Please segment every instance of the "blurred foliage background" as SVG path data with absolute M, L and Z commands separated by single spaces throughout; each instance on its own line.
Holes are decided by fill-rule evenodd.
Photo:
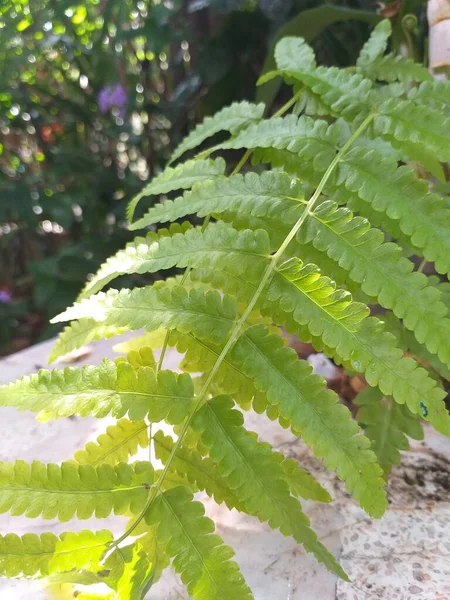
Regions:
M 48 325 L 48 319 L 73 301 L 89 273 L 95 272 L 100 263 L 130 240 L 123 209 L 144 182 L 160 171 L 177 143 L 197 121 L 235 100 L 255 98 L 255 84 L 275 40 L 284 34 L 302 35 L 315 46 L 320 64 L 351 66 L 378 17 L 375 5 L 369 0 L 346 0 L 326 5 L 310 0 L 88 0 L 77 4 L 70 0 L 2 0 L 0 14 L 0 354 L 12 352 L 57 332 Z M 283 103 L 283 90 L 272 90 L 264 99 Z M 402 3 L 388 5 L 398 14 Z

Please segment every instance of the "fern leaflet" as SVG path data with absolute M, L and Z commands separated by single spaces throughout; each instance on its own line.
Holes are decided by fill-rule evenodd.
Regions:
M 129 457 L 137 453 L 139 446 L 143 448 L 147 447 L 149 443 L 148 432 L 148 425 L 143 421 L 131 421 L 126 419 L 122 419 L 117 422 L 117 425 L 107 427 L 106 432 L 98 437 L 96 442 L 88 442 L 84 449 L 77 451 L 74 456 L 74 460 L 79 464 L 90 464 L 94 466 L 101 464 L 110 464 L 114 465 L 118 462 L 127 462 Z
M 160 174 L 153 179 L 128 205 L 126 215 L 130 223 L 133 219 L 135 210 L 139 202 L 143 197 L 163 194 L 180 189 L 187 189 L 193 186 L 195 182 L 202 181 L 221 175 L 225 172 L 225 162 L 221 157 L 216 160 L 192 160 L 185 163 L 181 164 L 174 168 L 168 167 Z
M 21 410 L 30 410 L 38 413 L 41 421 L 74 415 L 85 416 L 91 415 L 101 418 L 111 414 L 117 418 L 128 415 L 130 419 L 139 421 L 146 417 L 155 422 L 165 419 L 174 424 L 181 422 L 189 412 L 192 407 L 194 391 L 191 378 L 187 374 L 177 375 L 170 371 L 160 371 L 157 375 L 151 367 L 144 367 L 136 370 L 129 364 L 123 361 L 118 363 L 105 359 L 99 367 L 85 366 L 80 369 L 67 367 L 63 372 L 57 369 L 50 371 L 40 370 L 38 374 L 24 377 L 16 382 L 0 387 L 0 405 L 5 406 L 14 406 Z
M 267 445 L 258 443 L 254 437 L 242 426 L 243 421 L 242 414 L 232 408 L 234 404 L 230 397 L 220 396 L 209 401 L 194 417 L 191 425 L 201 436 L 202 441 L 218 469 L 245 507 L 245 511 L 256 516 L 263 522 L 267 521 L 272 528 L 279 528 L 284 535 L 291 535 L 329 569 L 346 579 L 346 575 L 332 556 L 318 540 L 315 534 L 309 527 L 309 521 L 302 511 L 301 506 L 291 495 L 280 464 Z
M 399 405 L 395 403 L 389 404 L 387 400 L 383 398 L 379 391 L 373 388 L 366 388 L 355 398 L 355 404 L 361 406 L 357 414 L 358 421 L 363 424 L 366 434 L 372 441 L 372 447 L 378 458 L 380 464 L 386 475 L 390 473 L 392 466 L 400 463 L 400 451 L 409 450 L 409 443 L 406 436 L 419 440 L 423 439 L 423 430 L 417 417 L 411 413 L 405 405 Z
M 30 464 L 23 461 L 17 461 L 13 463 L 0 463 L 0 513 L 9 512 L 15 516 L 23 514 L 31 519 L 40 516 L 45 519 L 52 519 L 56 518 L 60 521 L 68 521 L 75 516 L 79 519 L 88 519 L 94 515 L 98 518 L 104 518 L 113 512 L 117 514 L 138 513 L 144 507 L 147 496 L 146 487 L 153 483 L 153 469 L 149 463 L 136 463 L 131 466 L 125 463 L 120 463 L 115 466 L 105 465 L 94 467 L 87 465 L 77 466 L 70 462 L 64 462 L 60 465 L 50 463 L 46 464 L 36 461 Z
M 234 133 L 253 122 L 259 121 L 262 118 L 265 106 L 262 103 L 257 105 L 244 101 L 240 103 L 235 103 L 221 110 L 212 117 L 206 117 L 204 121 L 193 130 L 179 145 L 173 153 L 170 162 L 174 162 L 187 151 L 197 147 L 208 138 L 221 131 L 227 131 Z
M 69 571 L 73 569 L 87 568 L 92 566 L 97 567 L 104 552 L 113 538 L 111 532 L 104 530 L 94 532 L 84 530 L 77 533 L 67 532 L 57 536 L 52 533 L 43 533 L 39 535 L 28 533 L 20 537 L 12 532 L 0 537 L 0 572 L 3 577 L 44 577 L 54 573 Z
M 332 392 L 326 389 L 325 381 L 319 377 L 311 374 L 312 368 L 307 362 L 298 360 L 295 351 L 284 347 L 282 339 L 278 336 L 268 334 L 264 326 L 253 326 L 242 334 L 233 350 L 233 359 L 242 364 L 245 373 L 255 379 L 256 386 L 267 395 L 267 403 L 276 405 L 281 415 L 286 419 L 297 434 L 301 434 L 306 443 L 311 446 L 318 457 L 323 459 L 327 469 L 336 470 L 356 499 L 366 511 L 375 516 L 380 516 L 384 511 L 386 504 L 379 468 L 372 452 L 368 450 L 369 444 L 367 439 L 357 434 L 358 430 L 347 409 L 338 404 L 338 397 Z
M 146 515 L 146 522 L 151 525 L 158 525 L 157 536 L 166 541 L 167 552 L 173 559 L 174 569 L 179 573 L 191 596 L 196 600 L 217 600 L 241 598 L 245 600 L 249 600 L 253 597 L 242 576 L 236 563 L 232 561 L 233 551 L 223 543 L 220 537 L 214 533 L 214 523 L 204 515 L 204 509 L 201 503 L 193 501 L 192 495 L 185 487 L 177 487 L 159 495 L 156 501 Z

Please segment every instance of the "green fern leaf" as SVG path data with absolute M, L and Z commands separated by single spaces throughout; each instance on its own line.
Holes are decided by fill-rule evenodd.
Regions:
M 362 48 L 356 63 L 357 68 L 361 70 L 365 76 L 367 74 L 366 70 L 371 66 L 373 62 L 382 57 L 387 47 L 388 41 L 391 35 L 392 31 L 391 23 L 389 19 L 385 19 L 377 24 L 367 41 Z
M 167 553 L 166 546 L 157 535 L 157 526 L 150 527 L 147 523 L 143 522 L 142 527 L 144 534 L 139 537 L 138 542 L 147 555 L 147 560 L 151 560 L 154 577 L 152 581 L 157 581 L 160 577 L 165 568 L 169 566 L 170 562 L 170 558 Z
M 221 131 L 227 131 L 234 133 L 254 122 L 261 120 L 265 108 L 264 104 L 255 105 L 246 101 L 238 103 L 234 103 L 229 106 L 224 108 L 211 117 L 206 117 L 202 123 L 198 125 L 179 145 L 172 154 L 170 163 L 174 162 L 187 151 L 197 147 L 208 138 L 216 134 Z
M 304 39 L 300 37 L 284 37 L 282 41 L 276 45 L 274 54 L 277 67 L 280 71 L 301 68 L 309 72 L 317 66 L 313 49 L 307 44 L 306 44 Z
M 104 530 L 93 532 L 86 529 L 77 533 L 68 532 L 62 534 L 58 537 L 52 533 L 43 533 L 39 535 L 28 533 L 21 537 L 12 532 L 0 537 L 0 574 L 4 577 L 44 577 L 54 573 L 68 571 L 75 569 L 87 568 L 93 565 L 97 566 L 108 545 L 113 539 L 111 532 Z
M 405 451 L 409 449 L 409 443 L 406 435 L 417 440 L 423 439 L 423 431 L 419 419 L 409 411 L 406 406 L 388 402 L 377 389 L 367 387 L 355 398 L 354 403 L 360 406 L 356 418 L 364 427 L 366 435 L 372 440 L 372 447 L 378 458 L 380 464 L 386 475 L 390 474 L 393 465 L 400 465 L 400 451 Z
M 373 127 L 374 133 L 385 137 L 388 141 L 393 140 L 404 146 L 407 142 L 407 151 L 414 160 L 416 148 L 421 158 L 423 149 L 437 160 L 443 162 L 450 162 L 450 118 L 443 119 L 440 112 L 424 106 L 418 106 L 410 100 L 399 101 L 395 99 L 389 99 L 381 104 L 378 108 L 378 114 L 374 117 Z
M 177 329 L 182 332 L 192 331 L 201 338 L 208 339 L 219 344 L 226 336 L 236 318 L 237 308 L 235 300 L 229 296 L 222 298 L 214 291 L 204 292 L 195 288 L 188 293 L 185 288 L 180 286 L 155 288 L 150 286 L 131 290 L 124 289 L 119 292 L 113 289 L 105 293 L 101 292 L 74 305 L 51 321 L 58 322 L 83 318 L 87 316 L 106 325 L 126 327 L 133 332 L 142 328 L 152 332 L 160 328 Z
M 223 349 L 223 345 L 215 345 L 197 338 L 191 334 L 183 335 L 177 334 L 170 337 L 170 344 L 175 346 L 178 352 L 185 355 L 179 367 L 189 373 L 203 373 L 206 377 Z M 231 395 L 242 408 L 248 410 L 251 406 L 259 403 L 259 393 L 252 380 L 245 375 L 239 365 L 234 364 L 229 357 L 225 357 L 214 378 L 214 386 L 223 393 Z
M 101 267 L 96 276 L 88 281 L 85 287 L 79 295 L 78 300 L 88 297 L 99 290 L 116 277 L 122 274 L 133 274 L 135 273 L 130 266 L 135 259 L 143 254 L 149 248 L 158 248 L 165 238 L 177 237 L 180 234 L 184 234 L 193 227 L 188 221 L 181 224 L 172 224 L 169 229 L 159 229 L 158 232 L 151 232 L 147 233 L 146 238 L 137 238 L 131 243 L 127 245 L 125 251 L 120 251 L 108 259 Z M 114 274 L 99 285 L 99 277 L 110 275 L 112 273 Z M 120 270 L 115 274 L 115 268 Z M 170 247 L 170 242 L 166 242 Z
M 411 89 L 408 93 L 408 98 L 421 105 L 425 105 L 438 110 L 447 110 L 450 105 L 450 87 L 447 81 L 434 80 L 423 82 L 419 86 L 411 88 Z
M 216 467 L 209 457 L 203 457 L 197 449 L 193 448 L 188 448 L 182 445 L 178 450 L 171 465 L 171 469 L 181 476 L 187 479 L 190 484 L 195 484 L 195 491 L 199 490 L 204 491 L 219 504 L 225 502 L 228 508 L 236 508 L 241 511 L 243 508 L 236 496 L 218 472 Z M 153 437 L 156 458 L 160 460 L 165 465 L 174 445 L 174 440 L 169 436 L 165 436 L 162 431 L 157 431 Z
M 164 420 L 173 424 L 179 423 L 185 418 L 192 408 L 194 390 L 192 381 L 188 374 L 177 375 L 170 371 L 160 371 L 157 376 L 152 368 L 146 366 L 137 370 L 124 361 L 119 363 L 106 359 L 98 367 L 85 366 L 80 369 L 68 367 L 62 371 L 55 369 L 51 371 L 41 370 L 36 374 L 24 377 L 17 381 L 0 387 L 0 406 L 13 406 L 21 410 L 29 410 L 39 413 L 40 420 L 56 419 L 73 415 L 103 417 L 110 414 L 119 419 L 127 414 L 132 420 L 141 420 L 147 417 L 153 422 Z
M 265 326 L 255 326 L 246 330 L 241 336 L 233 349 L 233 359 L 242 365 L 245 373 L 255 379 L 256 386 L 267 395 L 267 402 L 277 406 L 280 414 L 288 421 L 295 432 L 301 434 L 306 443 L 312 447 L 316 455 L 323 460 L 328 469 L 336 471 L 355 498 L 368 513 L 380 517 L 386 507 L 386 500 L 375 455 L 368 449 L 370 442 L 358 433 L 358 429 L 348 410 L 338 403 L 337 395 L 326 389 L 326 382 L 321 378 L 312 374 L 312 367 L 305 361 L 299 361 L 295 351 L 284 347 L 281 337 L 268 334 Z
M 394 314 L 403 319 L 406 327 L 414 332 L 419 342 L 425 343 L 430 352 L 437 354 L 444 363 L 450 363 L 450 346 L 448 342 L 450 334 L 450 320 L 446 318 L 447 308 L 440 301 L 440 292 L 427 284 L 427 277 L 420 273 L 413 273 L 414 264 L 401 256 L 401 248 L 391 243 L 384 244 L 384 235 L 378 230 L 370 228 L 370 224 L 364 218 L 356 217 L 346 208 L 339 208 L 328 201 L 320 205 L 301 233 L 299 241 L 311 242 L 318 250 L 325 252 L 343 268 L 348 271 L 351 278 L 361 285 L 362 291 L 371 297 L 375 297 L 382 306 L 393 310 Z
M 85 318 L 74 322 L 64 328 L 50 354 L 49 359 L 50 364 L 59 358 L 94 341 L 111 338 L 123 334 L 127 332 L 127 328 L 113 325 L 106 326 L 90 318 Z
M 299 217 L 302 207 L 300 203 L 304 196 L 303 184 L 286 174 L 266 171 L 259 176 L 251 172 L 243 176 L 239 174 L 228 178 L 218 178 L 195 187 L 192 191 L 174 200 L 169 200 L 151 207 L 144 217 L 134 224 L 135 228 L 147 226 L 151 224 L 176 220 L 191 214 L 197 214 L 200 218 L 211 213 L 222 213 L 228 211 L 247 213 L 253 216 L 270 216 L 293 222 Z
M 153 556 L 148 556 L 145 551 L 139 540 L 134 543 L 116 550 L 109 556 L 104 567 L 111 570 L 110 574 L 107 579 L 107 584 L 115 590 L 117 599 L 138 600 L 142 600 L 153 583 L 157 576 L 156 564 L 152 563 Z
M 364 202 L 370 203 L 374 210 L 386 213 L 388 217 L 398 222 L 401 231 L 415 248 L 419 249 L 429 261 L 434 262 L 439 273 L 450 273 L 450 242 L 448 234 L 450 223 L 450 209 L 446 207 L 444 199 L 435 194 L 428 193 L 428 187 L 426 182 L 417 178 L 414 171 L 406 166 L 398 168 L 395 161 L 373 150 L 367 152 L 362 148 L 354 148 L 348 152 L 339 168 L 339 173 L 336 183 L 355 193 Z M 361 204 L 353 201 L 352 206 L 358 209 Z M 383 178 L 379 177 L 379 172 L 383 172 Z
M 334 284 L 327 278 L 321 279 L 313 266 L 307 265 L 304 272 L 301 263 L 291 262 L 275 276 L 261 304 L 262 313 L 270 317 L 279 325 L 285 326 L 290 333 L 297 334 L 304 342 L 312 342 L 316 349 L 339 361 L 344 362 L 355 371 L 363 373 L 371 386 L 378 386 L 384 395 L 393 395 L 394 399 L 402 405 L 406 402 L 413 414 L 420 414 L 444 434 L 450 433 L 450 420 L 442 399 L 445 394 L 414 360 L 402 357 L 402 351 L 395 345 L 395 337 L 383 331 L 383 324 L 376 318 L 362 319 L 368 310 L 357 304 L 354 321 L 350 295 L 341 291 L 336 295 Z M 232 270 L 220 273 L 210 268 L 194 271 L 197 277 L 224 291 L 237 294 L 242 301 L 248 301 L 256 290 L 257 282 Z M 339 317 L 342 310 L 352 326 L 346 326 Z M 245 259 L 243 255 L 239 268 L 240 272 L 246 271 Z M 331 307 L 328 297 L 331 293 L 332 297 Z
M 191 597 L 196 600 L 233 600 L 237 599 L 249 600 L 253 597 L 243 578 L 236 563 L 232 561 L 233 551 L 223 543 L 220 537 L 214 533 L 214 523 L 204 515 L 204 508 L 201 503 L 193 501 L 192 495 L 187 488 L 179 487 L 160 493 L 146 515 L 146 522 L 150 525 L 158 524 L 157 537 L 165 542 L 167 552 L 173 559 L 173 566 L 176 572 L 180 573 L 182 581 L 186 586 Z
M 185 163 L 181 164 L 174 168 L 168 167 L 160 174 L 152 179 L 150 183 L 137 195 L 132 199 L 127 208 L 126 216 L 130 223 L 133 219 L 134 213 L 138 203 L 143 197 L 163 194 L 180 189 L 189 189 L 195 182 L 202 181 L 224 174 L 226 165 L 222 157 L 215 160 L 192 160 Z
M 14 463 L 0 463 L 0 513 L 10 512 L 12 516 L 24 515 L 30 518 L 41 517 L 45 519 L 52 519 L 56 518 L 60 521 L 68 521 L 75 516 L 79 519 L 88 519 L 94 515 L 98 518 L 106 518 L 112 511 L 116 514 L 137 513 L 143 509 L 148 495 L 147 487 L 153 483 L 153 469 L 150 463 L 136 463 L 131 466 L 121 462 L 118 466 L 102 465 L 95 467 L 88 465 L 75 465 L 71 462 L 64 462 L 60 465 L 43 463 L 35 461 L 29 464 L 21 460 Z
M 143 274 L 171 268 L 175 266 L 200 268 L 209 265 L 213 259 L 217 268 L 224 268 L 228 263 L 238 259 L 241 254 L 260 256 L 269 254 L 269 242 L 267 234 L 262 231 L 256 233 L 250 232 L 237 232 L 222 223 L 212 223 L 203 232 L 200 228 L 190 229 L 183 233 L 177 233 L 171 237 L 165 236 L 158 238 L 151 234 L 144 238 L 137 238 L 105 263 L 88 284 L 80 298 L 88 297 L 102 288 L 108 283 L 120 275 L 136 273 Z
M 446 395 L 428 375 L 424 369 L 419 368 L 414 360 L 402 357 L 402 351 L 395 346 L 395 337 L 383 331 L 383 324 L 375 318 L 359 319 L 359 327 L 354 321 L 352 308 L 348 313 L 350 328 L 340 317 L 341 310 L 350 302 L 344 297 L 344 301 L 339 307 L 339 294 L 336 298 L 334 285 L 326 278 L 318 278 L 311 266 L 302 267 L 302 263 L 292 262 L 278 271 L 281 277 L 275 278 L 267 294 L 268 305 L 262 307 L 263 314 L 271 314 L 275 322 L 286 326 L 291 333 L 296 333 L 305 341 L 312 341 L 318 350 L 323 350 L 336 360 L 344 361 L 354 370 L 364 373 L 369 385 L 378 386 L 384 395 L 392 395 L 398 403 L 407 405 L 413 414 L 419 414 L 425 419 L 430 421 L 437 430 L 448 435 L 450 431 L 450 418 L 442 399 Z M 355 314 L 363 315 L 358 309 Z
M 332 499 L 328 492 L 321 486 L 313 476 L 304 469 L 299 466 L 298 462 L 294 459 L 285 459 L 282 454 L 280 459 L 284 474 L 290 488 L 292 495 L 308 500 L 312 500 L 320 502 L 329 503 Z
M 97 442 L 88 442 L 84 449 L 77 451 L 74 456 L 74 460 L 79 464 L 90 464 L 94 466 L 100 464 L 108 464 L 113 465 L 119 462 L 128 462 L 129 457 L 137 453 L 139 447 L 144 448 L 149 445 L 148 426 L 144 421 L 131 421 L 126 419 L 122 419 L 117 422 L 117 425 L 107 427 L 106 432 L 97 437 Z
M 431 376 L 436 373 L 445 380 L 450 381 L 450 369 L 439 360 L 437 356 L 429 352 L 426 347 L 419 343 L 412 332 L 408 331 L 401 321 L 391 313 L 388 313 L 383 316 L 386 330 L 393 334 L 396 338 L 398 346 L 415 358 L 423 367 L 427 368 Z
M 256 516 L 263 522 L 268 522 L 271 527 L 279 529 L 283 535 L 292 536 L 330 570 L 345 579 L 348 578 L 334 558 L 318 540 L 315 534 L 309 527 L 309 520 L 303 512 L 300 503 L 292 497 L 281 466 L 268 445 L 258 443 L 254 436 L 243 427 L 243 417 L 241 413 L 233 409 L 234 402 L 228 396 L 219 396 L 210 401 L 196 413 L 191 423 L 192 428 L 201 435 L 201 439 L 219 472 L 243 504 L 247 513 Z
M 364 77 L 359 73 L 351 73 L 335 67 L 321 67 L 311 70 L 307 66 L 304 70 L 300 64 L 295 68 L 286 68 L 263 75 L 258 81 L 258 86 L 277 76 L 281 76 L 290 83 L 294 80 L 298 81 L 311 91 L 314 95 L 319 97 L 324 105 L 328 106 L 330 114 L 334 116 L 340 115 L 352 120 L 363 115 L 367 114 L 371 97 L 372 81 Z M 283 38 L 277 45 L 282 47 L 285 42 Z
M 413 61 L 414 60 L 398 55 L 391 54 L 378 58 L 372 62 L 364 65 L 363 72 L 366 77 L 391 83 L 397 81 L 407 84 L 413 82 L 418 82 L 431 81 L 432 77 L 426 68 L 422 65 Z
M 135 369 L 145 366 L 155 367 L 156 362 L 152 348 L 148 347 L 142 347 L 137 350 L 130 350 L 127 354 L 126 361 L 130 363 Z
M 331 125 L 323 120 L 315 120 L 307 116 L 288 115 L 287 117 L 279 117 L 250 126 L 219 147 L 226 149 L 255 148 L 274 148 L 280 150 L 287 150 L 297 155 L 296 162 L 297 169 L 302 175 L 309 174 L 315 170 L 322 172 L 326 169 L 335 156 L 342 133 L 342 129 L 340 123 Z

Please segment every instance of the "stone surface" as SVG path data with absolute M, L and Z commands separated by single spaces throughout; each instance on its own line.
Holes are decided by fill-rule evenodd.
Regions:
M 309 450 L 289 432 L 259 415 L 248 413 L 245 418 L 247 426 L 314 474 L 333 496 L 334 501 L 328 505 L 305 502 L 304 507 L 321 539 L 339 559 L 351 579 L 351 583 L 339 581 L 322 567 L 298 545 L 250 517 L 226 509 L 203 497 L 208 515 L 217 521 L 219 534 L 235 549 L 237 559 L 257 600 L 416 600 L 448 600 L 450 596 L 450 507 L 448 500 L 450 485 L 450 441 L 428 429 L 424 443 L 414 443 L 412 450 L 404 454 L 402 465 L 395 469 L 389 483 L 389 509 L 381 520 L 372 520 L 356 506 L 339 481 L 314 458 Z M 57 462 L 68 458 L 89 440 L 96 437 L 108 424 L 107 420 L 81 419 L 65 419 L 45 424 L 36 423 L 32 413 L 19 413 L 14 409 L 0 408 L 2 443 L 0 447 L 0 460 L 33 459 Z M 46 342 L 0 361 L 0 382 L 6 382 L 45 365 L 53 342 Z M 50 530 L 56 532 L 96 526 L 91 521 L 60 523 L 0 515 L 0 533 Z M 0 600 L 48 599 L 39 582 L 0 580 Z M 188 597 L 177 576 L 167 569 L 162 579 L 149 593 L 149 600 L 180 600 Z M 104 356 L 114 356 L 111 340 L 99 343 L 75 365 L 87 363 L 97 364 Z M 101 520 L 100 525 L 118 532 L 123 526 L 123 520 L 116 518 Z M 169 351 L 166 364 L 170 368 L 175 368 L 178 357 Z M 320 361 L 315 359 L 314 367 L 320 371 Z

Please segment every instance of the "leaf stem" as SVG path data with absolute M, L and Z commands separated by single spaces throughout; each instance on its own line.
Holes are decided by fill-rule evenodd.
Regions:
M 295 104 L 298 100 L 303 90 L 301 88 L 299 91 L 295 93 L 291 99 L 281 107 L 278 111 L 273 114 L 271 118 L 276 118 L 281 116 Z
M 306 205 L 303 212 L 271 259 L 254 294 L 240 318 L 234 327 L 227 342 L 212 367 L 199 394 L 198 399 L 192 411 L 185 421 L 177 439 L 172 449 L 162 472 L 152 490 L 144 509 L 133 523 L 118 540 L 112 543 L 116 546 L 127 538 L 136 528 L 145 517 L 159 491 L 194 416 L 206 397 L 210 385 L 217 372 L 226 356 L 237 340 L 243 327 L 265 288 L 270 281 L 281 257 L 289 244 L 293 239 L 306 219 L 312 212 L 327 182 L 334 170 L 348 150 L 369 125 L 375 116 L 370 113 L 339 151 L 325 172 L 314 193 Z
M 424 268 L 427 263 L 427 259 L 425 257 L 421 262 L 417 270 L 419 272 L 423 272 Z

